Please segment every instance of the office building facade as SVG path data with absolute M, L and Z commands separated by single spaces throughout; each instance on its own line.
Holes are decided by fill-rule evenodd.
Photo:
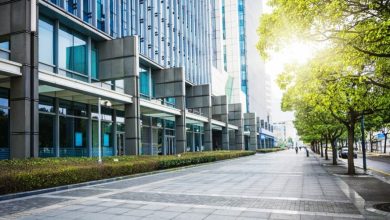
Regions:
M 228 101 L 232 103 L 241 103 L 244 120 L 244 144 L 246 149 L 256 144 L 256 148 L 268 148 L 274 146 L 274 139 L 271 112 L 271 84 L 270 77 L 266 74 L 264 63 L 256 48 L 258 37 L 256 30 L 259 24 L 259 19 L 262 13 L 262 3 L 258 1 L 230 0 L 215 0 L 213 19 L 214 32 L 213 67 L 226 75 L 225 88 L 225 92 L 228 97 Z M 218 82 L 222 81 L 220 76 Z
M 97 156 L 100 142 L 103 156 L 122 155 L 166 155 L 192 151 L 223 149 L 243 149 L 244 117 L 241 103 L 229 102 L 226 94 L 213 95 L 212 91 L 213 51 L 212 0 L 206 0 L 37 0 L 24 0 L 10 1 L 4 0 L 0 7 L 0 158 L 56 157 L 75 156 Z M 100 112 L 97 105 L 103 105 Z M 97 132 L 101 121 L 101 131 Z

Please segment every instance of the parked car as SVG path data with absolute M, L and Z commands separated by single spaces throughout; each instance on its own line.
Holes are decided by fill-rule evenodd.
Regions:
M 345 158 L 343 159 L 348 158 L 348 148 L 342 148 L 339 152 L 339 157 L 341 158 Z M 357 158 L 357 154 L 358 153 L 354 152 L 354 158 Z

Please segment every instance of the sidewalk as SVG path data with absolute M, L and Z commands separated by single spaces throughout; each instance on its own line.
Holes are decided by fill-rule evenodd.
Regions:
M 325 169 L 328 173 L 338 177 L 343 181 L 345 185 L 352 189 L 356 193 L 352 192 L 350 193 L 352 197 L 355 205 L 362 213 L 366 218 L 376 219 L 377 218 L 371 214 L 374 213 L 387 216 L 388 219 L 390 219 L 390 212 L 384 212 L 373 208 L 374 204 L 386 203 L 390 203 L 390 185 L 387 180 L 370 171 L 365 171 L 361 168 L 359 166 L 355 166 L 356 175 L 353 176 L 347 175 L 347 164 L 342 160 L 338 159 L 338 165 L 332 165 L 332 158 L 330 154 L 329 160 L 326 160 L 319 155 L 312 152 L 311 151 L 311 155 L 314 155 L 319 162 Z

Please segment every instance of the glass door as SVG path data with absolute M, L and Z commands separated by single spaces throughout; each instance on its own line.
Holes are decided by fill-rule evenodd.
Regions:
M 117 155 L 124 155 L 125 141 L 125 133 L 121 132 L 119 133 L 118 131 L 117 136 Z
M 175 137 L 173 136 L 166 136 L 165 139 L 165 145 L 166 151 L 166 155 L 172 155 L 176 153 L 174 147 L 175 141 Z

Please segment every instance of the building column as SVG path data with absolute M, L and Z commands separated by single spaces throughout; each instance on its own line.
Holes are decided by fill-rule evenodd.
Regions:
M 115 109 L 113 109 L 112 112 L 112 139 L 113 151 L 113 155 L 116 156 L 118 155 L 117 142 L 117 113 Z
M 120 79 L 124 80 L 124 93 L 133 96 L 133 103 L 128 103 L 124 105 L 125 109 L 125 140 L 124 155 L 137 155 L 141 144 L 140 133 L 141 135 L 140 110 L 139 77 L 139 65 L 138 36 L 127 36 L 127 37 L 111 40 L 99 43 L 99 68 L 100 70 L 99 79 L 103 81 Z
M 238 103 L 234 104 L 229 104 L 229 114 L 228 118 L 229 122 L 230 123 L 238 127 L 238 130 L 234 130 L 234 135 L 232 131 L 232 140 L 234 140 L 235 147 L 233 148 L 236 150 L 244 150 L 244 138 L 243 134 L 244 130 L 244 126 L 242 116 L 242 108 L 241 103 Z
M 256 114 L 254 113 L 244 113 L 244 125 L 249 127 L 250 134 L 249 139 L 249 143 L 248 150 L 255 151 L 257 147 L 257 131 Z
M 10 35 L 10 46 L 11 50 L 10 59 L 11 60 L 22 64 L 21 70 L 22 76 L 18 77 L 12 77 L 10 81 L 11 88 L 10 91 L 10 159 L 19 158 L 38 157 L 39 133 L 39 118 L 38 105 L 39 101 L 38 84 L 38 38 L 36 30 L 38 12 L 34 18 L 29 17 L 32 10 L 37 11 L 37 5 L 31 6 L 30 1 L 24 0 L 7 2 L 0 6 L 3 10 L 0 14 L 0 18 L 3 22 L 0 32 L 0 35 Z M 8 20 L 9 25 L 5 25 Z
M 59 98 L 55 98 L 54 101 L 55 114 L 54 131 L 54 141 L 55 155 L 56 157 L 60 157 L 60 122 L 59 105 Z
M 176 115 L 175 118 L 175 132 L 176 150 L 176 154 L 185 152 L 186 150 L 186 121 L 185 100 L 185 96 L 180 96 L 182 97 L 176 97 L 176 108 L 180 109 L 181 111 L 181 115 Z
M 221 140 L 223 150 L 230 150 L 229 136 L 229 132 L 228 123 L 229 123 L 228 118 L 228 112 L 227 97 L 225 96 L 213 96 L 212 99 L 212 118 L 221 121 L 225 123 L 225 127 L 222 128 L 222 142 Z

